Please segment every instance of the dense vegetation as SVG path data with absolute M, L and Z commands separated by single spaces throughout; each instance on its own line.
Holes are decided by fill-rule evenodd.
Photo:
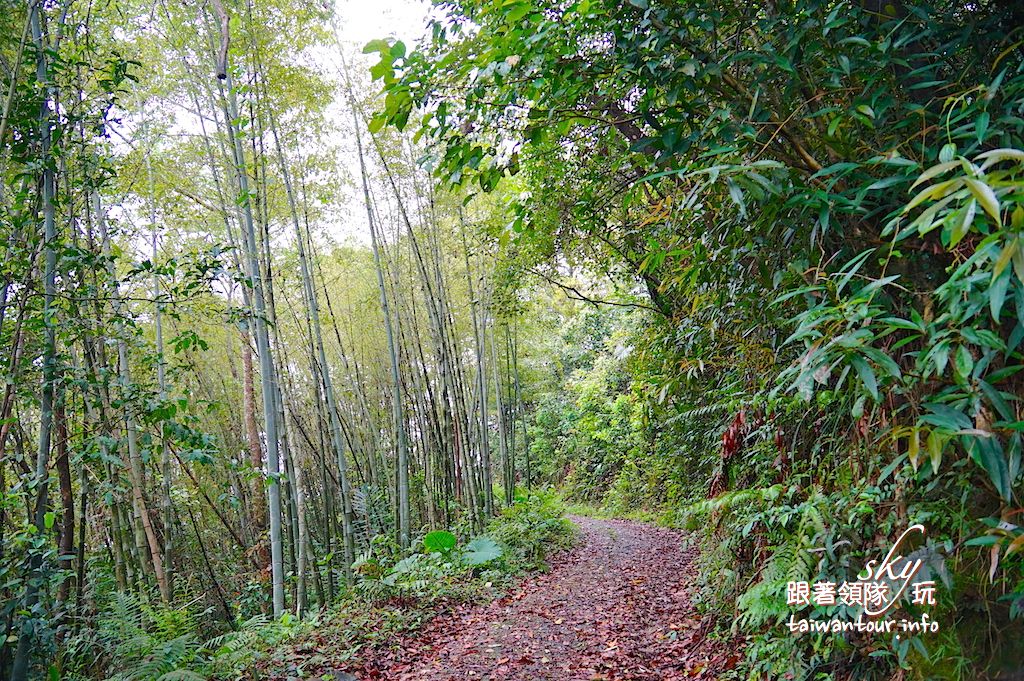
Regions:
M 507 584 L 507 576 L 540 566 L 547 551 L 569 539 L 557 506 L 525 489 L 525 406 L 550 372 L 537 359 L 546 341 L 513 305 L 514 291 L 495 275 L 499 243 L 484 229 L 496 210 L 488 200 L 462 205 L 462 194 L 438 190 L 414 161 L 415 148 L 407 137 L 367 132 L 364 113 L 374 101 L 358 47 L 341 42 L 331 8 L 301 3 L 33 3 L 4 5 L 0 50 L 3 74 L 0 353 L 5 378 L 0 405 L 0 678 L 129 679 L 234 677 L 270 647 L 305 633 L 321 610 L 372 615 L 374 603 L 407 602 L 425 614 L 438 598 L 475 598 Z M 439 551 L 430 537 L 459 542 Z
M 466 1 L 443 3 L 429 42 L 413 53 L 386 42 L 371 43 L 386 99 L 372 126 L 413 129 L 431 144 L 424 160 L 443 185 L 503 193 L 509 199 L 507 270 L 512 278 L 534 272 L 598 306 L 566 331 L 565 343 L 592 347 L 564 377 L 563 389 L 538 402 L 530 440 L 536 471 L 577 498 L 628 511 L 641 505 L 705 534 L 703 603 L 748 637 L 747 672 L 758 678 L 890 678 L 900 667 L 921 678 L 974 678 L 1014 669 L 1021 656 L 1024 577 L 1021 561 L 1021 341 L 1024 337 L 1024 81 L 1020 6 L 1011 2 L 827 2 L 759 3 L 580 0 L 560 3 Z M 941 586 L 940 635 L 884 639 L 828 634 L 794 637 L 780 625 L 792 612 L 783 599 L 787 581 L 851 577 L 909 524 L 924 523 L 929 537 L 919 552 Z
M 489 597 L 570 538 L 560 507 L 541 487 L 613 514 L 642 512 L 690 530 L 702 564 L 694 595 L 723 638 L 731 631 L 746 641 L 737 679 L 983 678 L 1014 671 L 1024 653 L 1021 367 L 1024 321 L 1024 16 L 1014 1 L 729 3 L 716 0 L 437 0 L 421 44 L 374 38 L 361 54 L 338 37 L 346 8 L 288 1 L 163 3 L 34 1 L 0 12 L 0 239 L 0 357 L 5 377 L 0 404 L 0 679 L 173 679 L 304 673 L 285 652 L 298 640 L 331 638 L 331 664 L 388 632 L 416 628 L 440 602 Z M 787 582 L 851 579 L 912 523 L 928 528 L 917 553 L 939 584 L 938 633 L 917 636 L 790 635 Z M 806 611 L 813 618 L 851 615 L 843 605 Z

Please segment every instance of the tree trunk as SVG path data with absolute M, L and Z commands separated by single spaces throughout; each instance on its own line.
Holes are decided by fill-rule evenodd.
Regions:
M 42 163 L 42 199 L 44 254 L 43 289 L 43 315 L 45 332 L 40 409 L 39 437 L 34 476 L 36 488 L 36 502 L 34 514 L 34 523 L 40 535 L 46 532 L 45 518 L 47 502 L 48 473 L 53 409 L 53 401 L 56 378 L 56 340 L 54 323 L 51 317 L 56 290 L 56 229 L 54 200 L 55 178 L 50 158 L 51 133 L 50 128 L 50 103 L 52 95 L 49 79 L 46 42 L 42 33 L 40 5 L 32 4 L 30 22 L 37 53 L 37 66 L 36 81 L 44 88 L 39 117 L 40 141 L 40 159 Z M 21 628 L 12 669 L 12 681 L 27 681 L 33 640 L 33 630 L 26 621 Z M 36 574 L 41 567 L 43 555 L 34 550 L 29 560 L 29 573 L 24 601 L 24 610 L 31 611 L 37 603 L 39 578 Z
M 274 616 L 279 617 L 284 611 L 284 579 L 281 513 L 280 466 L 274 379 L 274 368 L 266 317 L 267 311 L 251 206 L 245 158 L 240 137 L 241 131 L 237 129 L 239 117 L 236 94 L 228 73 L 225 80 L 228 132 L 232 146 L 243 219 L 243 241 L 248 263 L 248 275 L 253 283 L 253 313 L 257 351 L 260 361 L 261 386 L 263 401 L 264 427 L 266 436 L 269 483 L 268 488 L 273 602 Z
M 56 425 L 57 433 L 55 466 L 57 470 L 62 509 L 58 547 L 58 566 L 61 571 L 71 572 L 74 548 L 75 514 L 71 475 L 68 452 L 66 416 L 63 405 L 58 401 L 56 412 Z M 65 602 L 70 591 L 71 579 L 70 573 L 60 583 L 57 594 L 57 602 Z
M 396 481 L 398 504 L 398 541 L 401 548 L 409 547 L 410 534 L 409 474 L 407 441 L 402 406 L 402 394 L 398 353 L 393 331 L 391 314 L 384 280 L 379 241 L 375 224 L 359 124 L 354 98 L 350 88 L 350 95 L 353 121 L 355 128 L 364 199 L 371 235 L 371 243 L 379 290 L 390 362 L 392 386 L 392 412 L 396 441 Z
M 162 402 L 167 399 L 167 387 L 163 340 L 162 305 L 160 301 L 160 282 L 155 269 L 158 258 L 158 237 L 152 168 L 149 149 L 145 155 L 145 163 L 149 188 L 149 217 L 151 229 L 152 262 L 155 268 L 152 282 L 154 301 L 155 336 L 157 359 L 157 373 L 159 393 L 159 398 Z M 173 595 L 173 520 L 171 493 L 171 460 L 169 448 L 165 434 L 161 431 L 161 504 L 163 527 L 163 577 L 168 599 Z M 144 121 L 144 135 L 146 129 Z

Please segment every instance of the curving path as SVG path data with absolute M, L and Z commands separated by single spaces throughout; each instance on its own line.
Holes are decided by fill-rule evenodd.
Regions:
M 690 554 L 683 550 L 680 533 L 639 522 L 572 517 L 581 532 L 578 547 L 557 557 L 552 572 L 528 580 L 510 595 L 487 605 L 469 606 L 433 620 L 397 659 L 368 661 L 354 677 L 361 680 L 414 681 L 669 681 L 680 679 L 713 679 L 739 661 L 736 647 L 707 638 L 708 631 L 688 599 L 687 586 L 692 576 Z

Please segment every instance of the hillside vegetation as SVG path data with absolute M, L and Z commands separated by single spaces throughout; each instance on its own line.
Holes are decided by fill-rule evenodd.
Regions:
M 0 679 L 346 678 L 350 670 L 438 668 L 437 627 L 469 651 L 492 623 L 529 627 L 526 602 L 549 605 L 536 572 L 562 568 L 549 582 L 570 591 L 603 563 L 623 579 L 631 556 L 645 556 L 639 575 L 570 604 L 572 614 L 601 602 L 637 645 L 595 639 L 588 655 L 550 666 L 575 671 L 622 653 L 659 665 L 649 678 L 850 680 L 1014 678 L 1024 657 L 1024 416 L 1024 11 L 1013 0 L 743 3 L 714 0 L 435 0 L 419 42 L 374 35 L 344 38 L 360 7 L 279 0 L 171 2 L 32 0 L 0 11 L 0 628 Z M 796 608 L 786 602 L 790 583 L 851 581 L 917 523 L 926 537 L 911 548 L 939 601 L 929 609 L 901 600 L 901 616 L 933 618 L 939 631 L 894 636 L 851 632 L 791 633 L 789 618 L 855 620 L 861 611 L 844 603 Z M 587 520 L 577 547 L 563 504 L 600 515 L 653 518 L 673 530 L 628 523 L 628 544 L 601 533 L 617 525 Z M 465 659 L 444 669 L 451 679 L 479 662 Z M 608 666 L 600 679 L 648 672 Z M 677 572 L 649 556 L 685 559 Z M 517 673 L 548 669 L 530 658 Z

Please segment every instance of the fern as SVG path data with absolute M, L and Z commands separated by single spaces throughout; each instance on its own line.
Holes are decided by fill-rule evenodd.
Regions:
M 807 560 L 806 544 L 807 536 L 797 533 L 790 536 L 788 541 L 775 547 L 759 576 L 758 581 L 737 599 L 737 606 L 741 613 L 738 623 L 745 628 L 756 629 L 766 624 L 782 622 L 792 611 L 792 607 L 786 604 L 784 595 L 787 583 L 791 581 L 808 581 L 810 577 L 810 567 Z
M 726 491 L 713 498 L 694 502 L 680 511 L 680 521 L 687 526 L 697 519 L 709 516 L 716 517 L 729 514 L 733 509 L 738 508 L 749 510 L 751 506 L 759 508 L 766 502 L 774 501 L 780 497 L 784 490 L 783 485 L 775 485 L 765 488 L 755 488 Z
M 194 634 L 186 634 L 161 643 L 151 639 L 151 646 L 141 658 L 126 658 L 118 660 L 130 669 L 112 677 L 110 681 L 145 681 L 161 678 L 168 674 L 185 669 L 195 660 L 200 648 L 198 641 Z
M 192 671 L 184 669 L 178 669 L 164 674 L 158 677 L 157 681 L 206 681 L 206 677 Z
M 137 594 L 114 592 L 109 595 L 109 602 L 97 624 L 96 642 L 93 657 L 101 656 L 114 661 L 114 666 L 107 671 L 109 681 L 152 681 L 158 679 L 185 679 L 204 678 L 199 672 L 203 663 L 203 647 L 196 633 L 199 629 L 199 615 L 190 602 L 177 608 L 148 602 Z
M 372 537 L 388 534 L 391 530 L 389 503 L 386 493 L 382 489 L 365 484 L 352 490 L 353 520 L 353 527 L 357 536 L 361 538 L 361 544 L 365 547 L 370 547 Z
M 289 619 L 276 620 L 259 615 L 242 622 L 238 629 L 210 639 L 204 646 L 204 650 L 210 659 L 207 665 L 207 671 L 221 675 L 250 665 L 263 651 L 295 636 L 315 624 L 315 618 L 302 623 Z

